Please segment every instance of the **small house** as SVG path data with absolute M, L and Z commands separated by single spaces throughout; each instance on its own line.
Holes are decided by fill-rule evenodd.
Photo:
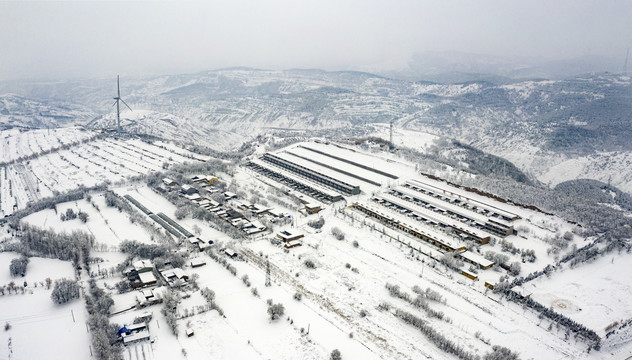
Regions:
M 232 209 L 227 209 L 226 212 L 225 216 L 228 221 L 232 221 L 238 219 L 242 219 L 246 217 L 242 214 Z
M 306 204 L 305 205 L 305 211 L 309 214 L 315 214 L 321 211 L 322 209 L 321 205 L 317 203 L 308 203 Z
M 277 234 L 277 237 L 283 241 L 286 242 L 293 240 L 296 240 L 305 236 L 301 233 L 296 233 L 289 230 L 283 230 Z
M 237 198 L 237 194 L 230 192 L 224 192 L 223 194 L 226 201 Z
M 199 257 L 191 260 L 190 264 L 192 268 L 195 268 L 200 267 L 206 265 L 206 261 L 204 258 L 200 257 Z
M 195 193 L 198 193 L 198 190 L 195 188 L 187 184 L 185 184 L 181 186 L 180 192 L 185 195 L 191 195 Z
M 140 282 L 140 286 L 142 286 L 142 287 L 155 285 L 157 282 L 157 280 L 153 273 L 154 272 L 143 272 L 138 274 Z
M 285 243 L 284 246 L 287 249 L 293 248 L 299 246 L 300 246 L 303 244 L 298 240 L 290 240 Z
M 163 178 L 162 181 L 163 184 L 167 186 L 174 186 L 178 183 L 173 180 L 168 178 Z
M 197 243 L 198 249 L 201 253 L 202 252 L 209 248 L 211 245 L 210 243 L 202 241 L 201 241 Z
M 187 336 L 188 337 L 192 337 L 194 334 L 194 330 L 191 328 L 187 328 L 185 332 Z
M 150 260 L 139 260 L 133 263 L 132 265 L 134 270 L 138 273 L 151 272 L 153 269 L 153 265 Z
M 478 279 L 478 275 L 474 273 L 467 270 L 463 270 L 461 271 L 462 275 L 463 275 L 473 280 L 477 280 Z
M 238 257 L 238 253 L 235 251 L 229 248 L 225 248 L 227 249 L 224 249 L 224 253 L 228 256 L 234 259 Z

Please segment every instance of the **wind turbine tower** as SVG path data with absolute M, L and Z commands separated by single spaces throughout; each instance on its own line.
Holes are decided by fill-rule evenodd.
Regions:
M 390 143 L 393 144 L 393 120 L 391 120 L 390 123 Z
M 116 105 L 117 126 L 117 133 L 120 138 L 121 129 L 120 126 L 120 106 L 119 102 L 121 102 L 131 111 L 133 111 L 129 105 L 120 97 L 120 92 L 119 77 L 117 74 L 117 95 L 118 96 L 114 97 L 115 103 L 112 105 Z

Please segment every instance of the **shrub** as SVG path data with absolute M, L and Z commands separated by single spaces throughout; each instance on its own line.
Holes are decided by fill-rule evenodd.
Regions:
M 298 301 L 301 301 L 302 299 L 302 294 L 298 292 L 297 291 L 294 295 L 294 299 Z
M 308 225 L 313 228 L 316 229 L 320 229 L 324 226 L 325 222 L 324 218 L 322 217 L 321 217 L 317 220 L 312 220 L 308 222 Z
M 51 297 L 54 302 L 58 304 L 62 304 L 72 300 L 80 297 L 80 287 L 77 281 L 65 279 L 57 280 L 55 282 L 54 288 L 51 294 Z
M 12 277 L 15 277 L 19 275 L 21 276 L 25 276 L 27 267 L 29 260 L 27 257 L 23 256 L 17 259 L 13 259 L 10 264 L 10 273 Z
M 317 268 L 316 267 L 316 266 L 314 262 L 310 259 L 306 259 L 304 262 L 305 266 L 311 269 Z
M 78 214 L 78 218 L 84 223 L 86 223 L 88 219 L 88 214 L 80 211 Z
M 276 303 L 278 304 L 270 304 L 267 311 L 270 316 L 271 320 L 275 320 L 284 315 L 284 306 L 280 303 Z
M 332 360 L 340 360 L 342 359 L 340 351 L 338 349 L 334 349 L 331 353 L 330 358 Z
M 344 240 L 345 236 L 345 234 L 337 227 L 333 227 L 331 230 L 332 235 L 338 240 Z

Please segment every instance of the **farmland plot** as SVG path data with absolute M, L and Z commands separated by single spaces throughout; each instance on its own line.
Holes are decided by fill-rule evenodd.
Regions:
M 124 181 L 129 177 L 147 174 L 161 169 L 165 164 L 181 163 L 185 161 L 197 161 L 192 159 L 139 140 L 124 140 L 105 139 L 90 141 L 73 146 L 68 149 L 57 151 L 22 162 L 0 168 L 2 179 L 0 179 L 0 210 L 4 216 L 12 214 L 15 210 L 24 208 L 27 204 L 52 195 L 56 192 L 64 192 L 81 186 L 90 187 L 107 182 L 114 183 Z M 69 143 L 68 139 L 61 137 L 62 133 L 59 138 L 60 143 Z M 20 155 L 28 150 L 21 150 Z

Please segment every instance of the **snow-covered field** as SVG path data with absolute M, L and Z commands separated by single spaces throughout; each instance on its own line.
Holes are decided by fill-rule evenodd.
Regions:
M 518 215 L 513 224 L 518 233 L 503 239 L 520 250 L 533 250 L 536 260 L 521 262 L 520 251 L 513 254 L 502 250 L 501 239 L 494 234 L 492 242 L 484 245 L 462 241 L 470 252 L 482 254 L 489 251 L 508 256 L 504 263 L 518 263 L 521 276 L 541 270 L 587 240 L 575 234 L 569 237 L 560 253 L 551 252 L 553 240 L 578 229 L 560 218 L 501 202 L 418 175 L 413 164 L 377 149 L 362 149 L 345 144 L 331 145 L 307 142 L 302 144 L 335 153 L 338 157 L 364 165 L 362 174 L 381 185 L 360 184 L 364 193 L 327 206 L 317 216 L 300 213 L 294 200 L 269 186 L 284 187 L 243 167 L 237 167 L 233 176 L 222 173 L 219 179 L 244 200 L 253 199 L 281 209 L 293 218 L 287 224 L 267 223 L 270 230 L 245 239 L 234 239 L 207 222 L 187 217 L 177 222 L 201 238 L 215 241 L 212 250 L 237 270 L 235 276 L 213 258 L 184 241 L 174 249 L 187 257 L 183 270 L 189 276 L 196 274 L 199 287 L 213 289 L 224 316 L 214 310 L 198 314 L 198 307 L 206 303 L 199 290 L 189 286 L 175 292 L 182 297 L 177 307 L 179 336 L 173 336 L 159 305 L 125 311 L 109 317 L 110 323 L 130 325 L 142 312 L 152 313 L 149 329 L 152 339 L 123 347 L 124 359 L 324 359 L 337 348 L 345 359 L 456 359 L 415 328 L 393 314 L 400 308 L 424 320 L 426 324 L 471 354 L 482 356 L 498 344 L 519 353 L 521 359 L 581 359 L 622 358 L 632 350 L 631 342 L 620 341 L 601 352 L 586 353 L 588 345 L 582 340 L 566 336 L 566 329 L 531 310 L 492 293 L 484 283 L 497 284 L 501 277 L 515 278 L 499 266 L 477 270 L 476 281 L 438 262 L 444 251 L 349 207 L 352 203 L 366 204 L 415 177 L 445 190 L 443 194 Z M 557 270 L 522 286 L 536 300 L 605 336 L 605 328 L 615 321 L 632 319 L 632 308 L 627 300 L 632 284 L 626 277 L 628 253 L 599 258 L 591 264 Z M 13 327 L 0 338 L 6 345 L 11 334 L 12 348 L 0 351 L 0 355 L 13 359 L 36 358 L 46 350 L 39 346 L 27 349 L 23 344 L 30 330 L 16 316 L 34 316 L 33 323 L 53 321 L 44 328 L 59 327 L 67 352 L 59 352 L 66 359 L 85 359 L 90 345 L 82 299 L 63 306 L 53 306 L 49 291 L 29 284 L 50 277 L 75 276 L 71 265 L 57 260 L 32 258 L 25 279 L 29 283 L 27 293 L 0 296 L 0 321 L 11 319 Z M 58 179 L 57 186 L 97 174 L 113 182 L 161 169 L 163 161 L 190 161 L 186 151 L 171 151 L 165 142 L 157 146 L 134 140 L 102 139 L 58 152 L 50 164 L 68 163 L 66 170 L 48 175 L 46 184 Z M 129 221 L 127 214 L 107 206 L 103 194 L 94 193 L 91 199 L 62 203 L 24 218 L 25 223 L 59 232 L 81 230 L 94 234 L 97 245 L 90 256 L 103 259 L 99 269 L 113 269 L 127 257 L 116 248 L 124 239 L 149 244 L 154 242 L 149 230 Z M 143 183 L 126 181 L 110 187 L 116 194 L 131 196 L 151 211 L 176 219 L 177 206 Z M 97 284 L 111 293 L 117 310 L 135 305 L 137 290 L 119 294 L 113 286 L 124 278 L 117 272 L 97 279 Z M 390 294 L 385 284 L 398 285 L 401 292 L 417 297 L 413 289 L 436 292 L 441 299 L 426 299 L 428 311 Z M 286 250 L 275 238 L 281 229 L 302 233 L 301 246 Z M 414 138 L 418 149 L 433 145 L 436 137 L 400 132 L 396 139 Z M 0 285 L 10 282 L 7 265 L 17 254 L 0 252 Z M 276 320 L 269 319 L 267 299 L 285 306 L 285 314 Z M 70 209 L 88 214 L 86 224 L 79 220 L 61 221 L 60 215 Z M 368 169 L 386 171 L 399 177 L 394 181 L 382 181 Z M 37 311 L 29 312 L 14 299 L 31 297 Z M 357 167 L 339 159 L 328 164 L 348 172 Z M 35 174 L 43 174 L 42 156 L 28 164 Z M 323 216 L 324 226 L 317 231 L 307 223 Z M 224 255 L 223 248 L 233 248 L 241 257 L 235 260 Z M 384 212 L 411 222 L 418 221 L 385 208 Z M 205 266 L 191 268 L 190 259 L 204 258 Z M 341 241 L 332 236 L 334 227 L 345 235 Z M 72 306 L 76 324 L 65 315 Z M 265 286 L 268 263 L 272 285 Z M 53 319 L 37 318 L 36 314 L 52 314 Z M 452 233 L 433 224 L 432 231 Z M 185 330 L 191 328 L 195 334 L 187 338 Z M 431 316 L 431 311 L 443 313 L 443 317 Z M 322 154 L 312 158 L 327 161 Z M 391 310 L 384 309 L 383 303 L 391 304 Z M 18 312 L 4 310 L 16 306 Z M 432 226 L 417 222 L 416 227 Z
M 31 258 L 27 268 L 26 277 L 11 278 L 9 274 L 9 266 L 10 260 L 19 256 L 13 253 L 0 253 L 0 284 L 5 285 L 12 281 L 21 287 L 24 281 L 28 284 L 24 293 L 20 291 L 0 296 L 0 322 L 3 328 L 0 332 L 0 342 L 2 346 L 0 353 L 0 359 L 90 359 L 90 335 L 86 330 L 87 313 L 82 299 L 72 301 L 62 305 L 55 305 L 50 298 L 51 290 L 46 289 L 44 281 L 47 277 L 54 281 L 61 278 L 74 279 L 74 271 L 71 263 L 53 259 Z M 10 324 L 10 329 L 4 330 L 6 323 Z
M 69 127 L 67 128 L 62 128 L 29 130 L 25 131 L 17 128 L 0 131 L 0 163 L 5 162 L 9 162 L 21 158 L 53 150 L 69 144 L 81 142 L 97 135 L 94 131 L 87 130 L 77 127 Z
M 119 140 L 112 138 L 104 138 L 97 140 L 88 141 L 66 149 L 62 149 L 25 161 L 6 166 L 0 168 L 0 216 L 9 215 L 16 210 L 24 208 L 29 202 L 33 202 L 60 192 L 64 192 L 81 186 L 90 187 L 107 182 L 114 183 L 124 181 L 130 177 L 141 175 L 160 170 L 166 165 L 177 163 L 202 161 L 207 158 L 193 154 L 172 144 L 161 143 L 160 145 L 154 145 L 137 139 Z M 27 156 L 34 154 L 33 145 L 28 144 L 32 147 L 24 146 L 13 150 L 6 158 Z M 13 141 L 13 135 L 28 139 L 35 138 L 42 135 L 28 135 L 32 132 L 23 133 L 7 131 L 7 141 Z M 74 133 L 67 134 L 61 131 L 60 136 L 78 135 Z M 92 132 L 76 131 L 80 134 L 93 134 Z M 64 143 L 71 141 L 64 139 Z

